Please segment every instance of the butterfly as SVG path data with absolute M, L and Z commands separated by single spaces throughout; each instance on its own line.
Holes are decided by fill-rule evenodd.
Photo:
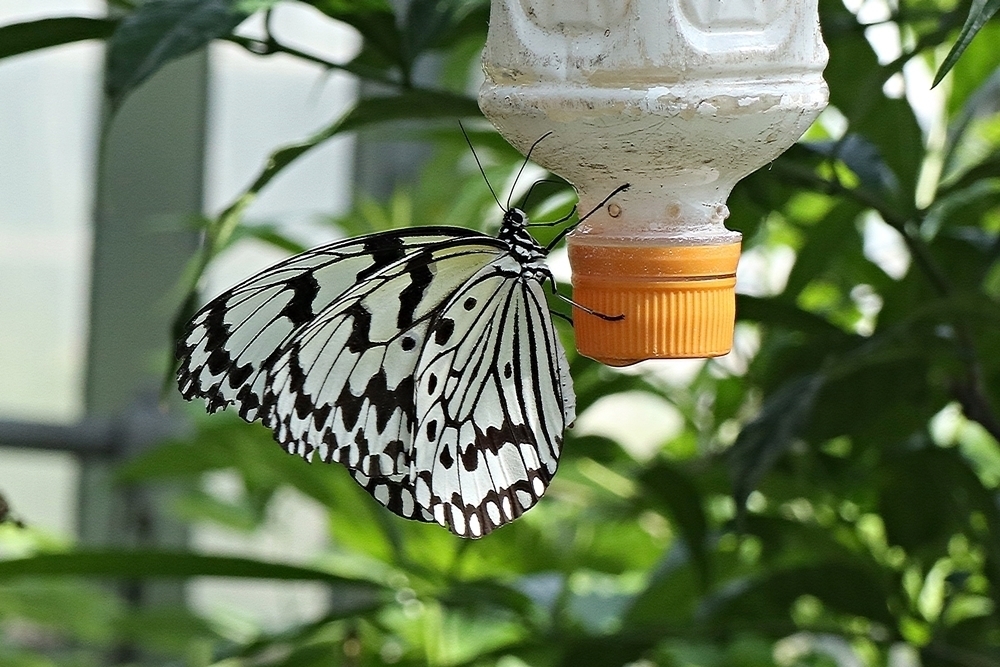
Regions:
M 553 242 L 543 247 L 529 234 L 530 221 L 521 209 L 501 205 L 504 213 L 497 237 L 462 228 L 428 226 L 387 231 L 325 244 L 277 263 L 214 298 L 191 319 L 177 347 L 179 389 L 186 399 L 203 398 L 210 413 L 232 405 L 245 421 L 261 420 L 287 452 L 312 460 L 343 464 L 357 483 L 389 510 L 405 518 L 440 524 L 459 536 L 478 538 L 515 519 L 537 503 L 557 470 L 565 430 L 575 420 L 575 398 L 568 364 L 547 304 L 544 285 L 547 281 L 555 294 L 555 280 L 543 260 L 573 226 L 562 229 Z M 601 208 L 628 184 L 619 187 L 593 210 Z

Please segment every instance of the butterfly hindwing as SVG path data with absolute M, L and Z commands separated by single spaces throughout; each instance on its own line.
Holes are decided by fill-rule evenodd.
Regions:
M 564 430 L 576 416 L 567 363 L 552 322 L 540 283 L 522 274 L 516 260 L 505 255 L 467 282 L 435 317 L 419 361 L 416 377 L 416 408 L 418 417 L 411 468 L 417 503 L 431 510 L 435 520 L 461 536 L 479 537 L 516 518 L 538 501 L 556 471 Z
M 416 502 L 413 487 L 408 478 L 396 481 L 383 477 L 369 477 L 356 470 L 349 469 L 352 478 L 376 500 L 395 514 L 404 518 L 425 522 L 434 522 L 433 516 L 429 510 L 420 506 Z

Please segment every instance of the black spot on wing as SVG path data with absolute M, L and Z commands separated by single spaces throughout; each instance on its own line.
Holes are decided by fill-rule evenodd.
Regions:
M 404 413 L 407 424 L 412 423 L 415 415 L 414 392 L 414 381 L 412 376 L 405 376 L 395 388 L 389 388 L 387 384 L 387 376 L 384 368 L 380 368 L 378 372 L 369 380 L 364 393 L 376 410 L 376 428 L 379 434 L 383 432 L 395 411 L 400 410 Z
M 223 305 L 210 306 L 203 324 L 205 331 L 205 348 L 211 351 L 206 362 L 207 367 L 213 375 L 220 375 L 231 365 L 233 360 L 225 347 L 228 342 L 230 331 L 229 325 L 225 321 L 226 309 Z M 190 350 L 185 349 L 185 356 Z
M 475 438 L 474 444 L 475 448 L 496 454 L 506 443 L 516 447 L 519 443 L 536 443 L 536 436 L 525 424 L 514 424 L 510 422 L 506 422 L 498 428 L 491 425 L 484 430 L 474 424 Z
M 368 477 L 356 470 L 349 470 L 353 479 L 374 498 L 395 514 L 404 518 L 425 522 L 433 522 L 433 517 L 427 511 L 416 504 L 412 487 L 408 481 L 400 482 L 395 482 L 384 477 L 376 476 Z
M 324 462 L 327 463 L 332 463 L 334 460 L 334 456 L 338 447 L 338 443 L 336 435 L 332 430 L 326 430 L 322 436 L 322 442 L 327 446 L 326 455 Z
M 424 256 L 418 256 L 406 263 L 406 272 L 411 282 L 399 293 L 399 310 L 397 314 L 397 325 L 399 329 L 406 329 L 413 325 L 416 310 L 433 278 L 433 274 Z
M 243 385 L 253 372 L 253 368 L 248 362 L 240 366 L 233 364 L 231 366 L 228 375 L 230 388 L 234 389 Z
M 345 382 L 339 395 L 336 400 L 336 404 L 340 412 L 344 427 L 348 430 L 353 430 L 357 423 L 365 400 L 363 396 L 355 396 L 350 390 L 348 384 L 350 384 Z
M 360 461 L 368 457 L 370 453 L 369 443 L 363 429 L 359 428 L 355 434 L 354 445 L 358 455 L 358 460 Z
M 235 396 L 240 406 L 239 415 L 245 419 L 249 416 L 251 412 L 258 410 L 262 405 L 260 397 L 252 391 L 251 386 L 243 386 Z
M 434 326 L 434 340 L 437 345 L 446 345 L 454 332 L 455 321 L 449 318 L 443 317 L 438 319 Z
M 460 451 L 464 469 L 470 472 L 475 471 L 478 467 L 480 456 L 478 451 L 475 446 L 467 446 L 464 451 Z
M 356 354 L 360 354 L 371 347 L 370 331 L 372 319 L 371 313 L 358 301 L 345 310 L 345 316 L 351 317 L 351 332 L 346 343 L 347 349 Z
M 319 291 L 319 284 L 312 272 L 307 271 L 287 281 L 284 288 L 293 292 L 292 297 L 282 310 L 280 314 L 288 318 L 294 326 L 299 326 L 313 320 L 315 316 L 313 309 L 313 303 Z
M 356 275 L 356 282 L 362 282 L 381 270 L 404 257 L 404 250 L 402 237 L 388 235 L 378 235 L 367 238 L 363 245 L 363 250 L 371 255 L 371 262 Z
M 439 459 L 440 463 L 444 466 L 445 469 L 451 469 L 455 461 L 450 451 L 450 447 L 446 446 L 442 450 Z
M 314 407 L 312 414 L 314 425 L 317 430 L 322 429 L 332 409 L 329 404 L 325 404 L 321 407 Z
M 402 440 L 397 439 L 392 441 L 391 441 L 384 446 L 384 453 L 393 461 L 399 460 L 405 453 L 405 446 Z
M 288 386 L 290 391 L 295 395 L 294 402 L 294 410 L 299 419 L 306 419 L 316 407 L 305 390 L 305 373 L 300 364 L 298 356 L 299 352 L 297 344 L 288 356 L 287 369 L 288 367 Z M 273 404 L 273 400 L 268 402 Z

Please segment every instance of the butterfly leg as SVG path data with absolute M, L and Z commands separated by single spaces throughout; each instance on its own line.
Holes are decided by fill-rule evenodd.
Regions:
M 620 321 L 625 318 L 625 314 L 613 315 L 609 315 L 595 311 L 574 301 L 570 298 L 565 296 L 558 291 L 556 283 L 551 273 L 548 269 L 543 269 L 540 281 L 543 285 L 547 281 L 549 282 L 554 295 L 570 305 L 583 311 L 606 321 Z M 551 312 L 567 320 L 572 324 L 572 319 L 554 311 Z
M 583 311 L 606 321 L 620 321 L 625 319 L 625 314 L 614 315 L 610 315 L 598 312 L 580 304 L 565 296 L 559 293 L 556 293 L 557 296 L 570 305 Z
M 525 226 L 532 227 L 550 227 L 559 225 L 564 223 L 570 219 L 577 213 L 577 207 L 575 204 L 567 215 L 557 220 L 543 223 L 530 223 Z
M 572 326 L 574 323 L 572 317 L 564 314 L 560 312 L 550 309 L 549 311 L 552 315 L 557 317 L 567 322 Z

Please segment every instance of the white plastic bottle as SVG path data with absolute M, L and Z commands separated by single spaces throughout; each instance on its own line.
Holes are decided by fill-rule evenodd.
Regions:
M 589 211 L 623 182 L 632 184 L 568 236 L 575 300 L 598 312 L 626 317 L 610 322 L 577 310 L 574 316 L 578 349 L 585 355 L 616 366 L 651 358 L 719 356 L 731 349 L 735 314 L 735 273 L 742 237 L 723 226 L 728 213 L 725 203 L 736 181 L 778 156 L 800 137 L 827 103 L 827 87 L 821 76 L 828 56 L 819 31 L 817 0 L 492 0 L 489 34 L 483 60 L 486 78 L 479 95 L 481 109 L 509 141 L 523 152 L 544 133 L 553 132 L 531 153 L 534 160 L 573 183 L 579 194 L 581 211 Z

